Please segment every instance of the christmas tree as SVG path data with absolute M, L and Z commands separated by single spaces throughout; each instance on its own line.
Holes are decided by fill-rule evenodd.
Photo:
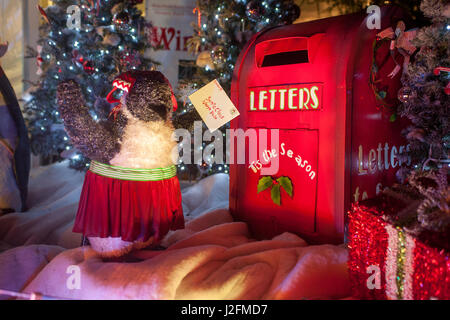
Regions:
M 279 25 L 290 24 L 300 16 L 300 8 L 291 0 L 267 0 L 261 1 L 249 0 L 198 0 L 195 11 L 198 19 L 193 25 L 194 33 L 189 42 L 189 48 L 197 57 L 195 68 L 188 79 L 180 79 L 179 89 L 182 100 L 187 103 L 179 110 L 176 119 L 180 127 L 191 128 L 194 121 L 200 119 L 187 98 L 187 96 L 216 78 L 228 94 L 230 93 L 231 79 L 236 61 L 243 47 L 252 36 L 264 28 Z M 180 164 L 178 168 L 187 173 L 191 179 L 219 172 L 228 173 L 227 165 L 203 162 L 203 163 L 190 165 Z M 227 126 L 223 126 L 220 131 L 225 132 Z
M 84 0 L 55 0 L 52 5 L 45 9 L 39 7 L 44 22 L 41 26 L 37 50 L 30 49 L 29 57 L 37 57 L 40 79 L 30 94 L 30 98 L 24 106 L 25 115 L 31 139 L 32 152 L 51 162 L 65 158 L 70 159 L 70 167 L 82 170 L 89 166 L 89 159 L 84 158 L 77 150 L 73 149 L 65 132 L 56 103 L 56 90 L 58 83 L 66 79 L 74 79 L 80 84 L 93 117 L 100 121 L 108 118 L 111 106 L 104 98 L 111 89 L 114 76 L 131 69 L 150 69 L 154 62 L 142 56 L 149 45 L 147 40 L 149 27 L 138 9 L 134 6 L 143 0 L 106 0 L 102 1 Z
M 450 224 L 450 189 L 448 185 L 448 175 L 450 164 L 449 154 L 450 146 L 450 120 L 449 116 L 450 106 L 450 50 L 449 46 L 450 32 L 450 2 L 441 0 L 423 0 L 420 7 L 426 17 L 431 19 L 432 24 L 420 29 L 412 42 L 416 47 L 420 48 L 413 58 L 402 78 L 403 87 L 399 92 L 399 99 L 402 103 L 398 110 L 399 115 L 407 118 L 412 122 L 406 131 L 406 136 L 410 145 L 410 156 L 412 160 L 412 168 L 403 168 L 400 174 L 400 178 L 407 178 L 410 186 L 420 193 L 424 199 L 417 211 L 417 218 L 420 228 L 437 231 L 444 231 L 449 232 Z

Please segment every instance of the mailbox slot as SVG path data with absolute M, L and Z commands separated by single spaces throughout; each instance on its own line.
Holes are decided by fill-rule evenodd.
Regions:
M 309 37 L 294 37 L 270 40 L 259 43 L 256 46 L 255 53 L 256 63 L 258 67 L 265 67 L 287 65 L 291 64 L 308 63 L 312 61 L 321 40 L 324 34 L 322 32 Z

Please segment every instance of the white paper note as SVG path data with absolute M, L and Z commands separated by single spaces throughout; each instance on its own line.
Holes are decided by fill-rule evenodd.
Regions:
M 211 132 L 216 130 L 239 115 L 240 114 L 217 80 L 214 80 L 208 84 L 189 96 L 189 98 L 197 111 Z

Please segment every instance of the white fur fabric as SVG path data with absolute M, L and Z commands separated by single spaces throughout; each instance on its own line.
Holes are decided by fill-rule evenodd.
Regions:
M 35 276 L 56 256 L 64 250 L 64 248 L 56 246 L 40 245 L 31 245 L 14 248 L 0 255 L 0 287 L 1 289 L 19 292 L 24 289 Z M 0 295 L 0 300 L 9 298 L 10 297 Z
M 80 248 L 66 251 L 51 261 L 23 292 L 38 292 L 51 296 L 75 299 L 326 299 L 343 298 L 349 296 L 350 290 L 347 269 L 347 250 L 341 247 L 329 245 L 315 246 L 308 246 L 303 240 L 292 234 L 285 234 L 271 240 L 255 241 L 250 238 L 246 223 L 233 221 L 227 210 L 219 210 L 202 216 L 189 223 L 181 239 L 173 232 L 168 242 L 176 241 L 165 251 L 140 251 L 143 262 L 133 263 L 121 263 L 103 262 L 93 250 L 88 248 Z M 68 289 L 65 284 L 68 276 L 65 272 L 70 265 L 79 266 L 81 273 L 81 289 Z
M 125 107 L 123 111 L 128 119 L 128 123 L 124 130 L 124 134 L 122 138 L 120 152 L 109 162 L 113 165 L 131 168 L 142 168 L 149 169 L 167 167 L 177 163 L 176 150 L 176 142 L 172 137 L 174 129 L 171 123 L 163 121 L 155 122 L 147 122 L 141 121 L 132 116 L 131 114 Z

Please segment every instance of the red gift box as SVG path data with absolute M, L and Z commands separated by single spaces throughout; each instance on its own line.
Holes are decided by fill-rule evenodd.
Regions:
M 450 299 L 450 256 L 447 243 L 442 246 L 442 242 L 437 242 L 434 236 L 427 235 L 413 236 L 407 233 L 401 227 L 396 227 L 384 218 L 399 209 L 400 204 L 393 200 L 379 197 L 358 204 L 354 204 L 349 215 L 349 225 L 348 229 L 349 241 L 349 259 L 348 263 L 351 283 L 354 297 L 361 299 L 391 299 L 424 300 L 433 299 L 446 300 Z

